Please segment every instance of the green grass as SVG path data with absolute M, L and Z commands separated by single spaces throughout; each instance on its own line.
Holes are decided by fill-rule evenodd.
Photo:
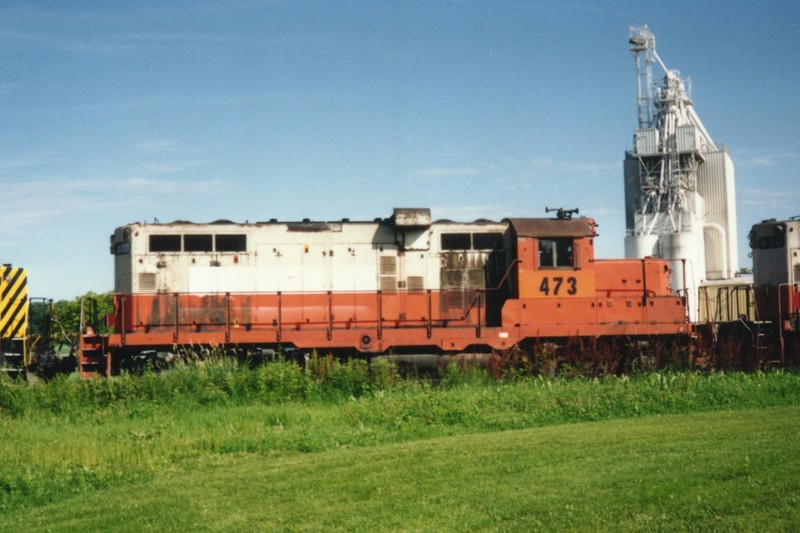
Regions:
M 18 509 L 0 519 L 0 529 L 17 531 L 50 529 L 136 531 L 150 528 L 160 530 L 335 530 L 350 531 L 405 530 L 411 531 L 536 530 L 793 530 L 800 518 L 800 407 L 785 407 L 682 415 L 659 416 L 430 439 L 362 448 L 335 449 L 312 454 L 293 452 L 273 454 L 208 454 L 166 465 L 148 480 L 79 495 L 27 509 Z
M 800 375 L 793 373 L 658 373 L 605 379 L 520 377 L 498 381 L 479 371 L 447 372 L 440 383 L 399 379 L 392 368 L 317 361 L 305 372 L 290 363 L 274 363 L 251 371 L 228 361 L 156 374 L 89 381 L 63 380 L 30 387 L 0 381 L 0 530 L 51 529 L 198 529 L 383 530 L 680 529 L 790 529 L 798 519 L 800 406 Z

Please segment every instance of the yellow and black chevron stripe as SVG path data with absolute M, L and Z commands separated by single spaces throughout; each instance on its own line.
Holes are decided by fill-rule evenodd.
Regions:
M 0 268 L 0 339 L 26 338 L 28 333 L 28 307 L 27 272 L 22 268 L 13 267 L 3 264 Z

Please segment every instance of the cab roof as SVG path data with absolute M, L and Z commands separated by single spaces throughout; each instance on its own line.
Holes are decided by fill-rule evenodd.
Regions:
M 509 218 L 505 220 L 513 230 L 518 237 L 532 237 L 536 238 L 547 237 L 555 238 L 560 237 L 593 237 L 597 235 L 595 230 L 596 226 L 596 222 L 590 218 L 564 219 L 534 218 Z

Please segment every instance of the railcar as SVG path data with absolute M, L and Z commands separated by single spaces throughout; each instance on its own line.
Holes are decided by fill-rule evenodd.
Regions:
M 755 317 L 751 328 L 760 339 L 760 343 L 766 346 L 777 345 L 771 352 L 797 359 L 799 350 L 798 335 L 800 328 L 800 220 L 796 217 L 788 220 L 766 220 L 753 226 L 749 235 L 749 240 L 753 261 Z
M 31 372 L 37 375 L 46 376 L 59 372 L 68 372 L 74 369 L 74 358 L 59 358 L 55 352 L 51 337 L 52 303 L 50 299 L 29 297 L 27 269 L 5 264 L 0 267 L 0 372 L 14 378 L 21 376 L 28 378 Z
M 749 235 L 750 246 L 752 251 L 754 276 L 756 312 L 758 319 L 763 320 L 781 322 L 783 330 L 794 331 L 800 329 L 800 236 L 800 220 L 794 219 L 780 221 L 772 219 L 764 221 L 753 226 Z
M 800 221 L 797 217 L 787 220 L 769 219 L 753 225 L 748 237 L 753 261 L 752 279 L 739 278 L 702 286 L 699 296 L 701 319 L 695 328 L 699 338 L 710 341 L 717 366 L 724 368 L 737 368 L 752 370 L 771 365 L 792 366 L 800 362 L 800 272 Z
M 28 362 L 28 310 L 27 271 L 23 268 L 15 267 L 10 264 L 0 265 L 0 371 L 13 376 L 18 375 Z
M 593 251 L 597 225 L 592 218 L 573 218 L 571 212 L 561 210 L 556 218 L 511 218 L 500 221 L 478 220 L 473 222 L 433 221 L 429 209 L 396 208 L 390 217 L 367 221 L 316 221 L 236 223 L 228 221 L 200 224 L 186 222 L 129 224 L 116 229 L 110 241 L 115 267 L 113 333 L 100 335 L 85 323 L 79 346 L 79 365 L 82 376 L 117 373 L 130 360 L 146 354 L 170 354 L 182 348 L 226 347 L 248 353 L 321 350 L 337 354 L 369 356 L 384 354 L 458 354 L 503 351 L 535 342 L 572 338 L 677 338 L 690 334 L 686 295 L 677 295 L 670 286 L 671 262 L 659 259 L 596 259 Z

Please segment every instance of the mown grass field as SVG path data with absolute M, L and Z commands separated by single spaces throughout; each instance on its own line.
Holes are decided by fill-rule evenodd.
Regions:
M 347 530 L 468 531 L 475 530 L 793 530 L 800 519 L 800 375 L 784 372 L 745 374 L 656 373 L 632 377 L 593 379 L 511 377 L 497 381 L 480 372 L 448 372 L 439 383 L 399 379 L 390 367 L 368 370 L 362 365 L 331 365 L 306 372 L 288 363 L 275 363 L 251 370 L 225 363 L 152 375 L 85 382 L 61 380 L 37 387 L 0 384 L 0 429 L 4 449 L 0 461 L 0 530 Z

